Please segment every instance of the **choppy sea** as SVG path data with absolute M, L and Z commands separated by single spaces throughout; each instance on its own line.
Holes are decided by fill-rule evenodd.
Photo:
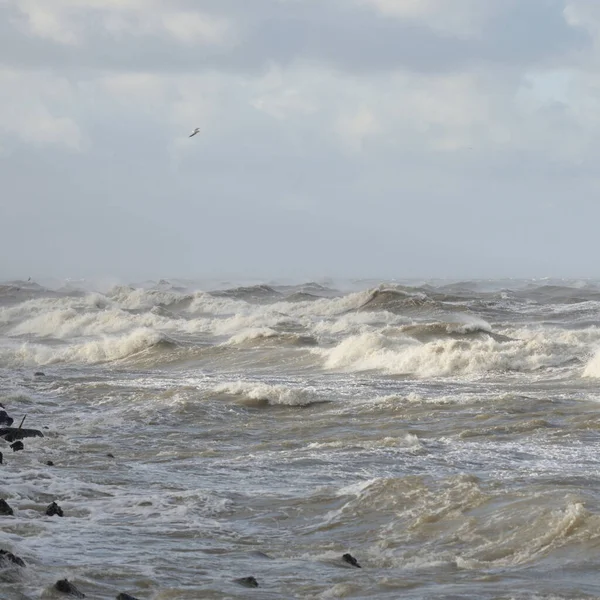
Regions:
M 91 599 L 105 600 L 125 591 L 141 600 L 216 598 L 600 599 L 600 282 L 588 281 L 323 281 L 304 284 L 163 280 L 107 288 L 87 282 L 6 282 L 0 285 L 0 401 L 18 426 L 40 429 L 44 436 L 24 439 L 18 452 L 1 438 L 0 495 L 15 513 L 0 517 L 0 547 L 24 559 L 25 568 L 0 558 L 0 599 L 17 600 L 63 597 L 52 586 L 66 577 Z M 45 515 L 46 506 L 56 500 L 65 517 Z M 258 588 L 245 587 L 237 579 L 254 576 Z M 345 552 L 356 558 L 361 569 L 342 560 Z

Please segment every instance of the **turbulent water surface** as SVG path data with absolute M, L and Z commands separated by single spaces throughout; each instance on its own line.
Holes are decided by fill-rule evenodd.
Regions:
M 0 562 L 0 598 L 13 600 L 56 597 L 51 585 L 66 576 L 91 598 L 108 599 L 126 591 L 141 599 L 252 598 L 600 598 L 600 354 L 600 285 L 594 282 L 530 281 L 396 283 L 362 282 L 293 285 L 215 285 L 160 281 L 101 290 L 82 282 L 59 286 L 10 281 L 0 286 L 0 400 L 17 424 L 26 413 L 26 426 L 42 429 L 45 437 L 24 439 L 25 450 L 14 452 L 1 440 L 0 495 L 14 508 L 14 516 L 0 516 L 0 547 L 25 559 L 26 568 Z M 45 507 L 54 500 L 64 509 L 64 518 L 45 516 Z M 260 587 L 252 590 L 234 580 L 254 575 Z M 360 570 L 340 559 L 348 551 L 360 562 Z

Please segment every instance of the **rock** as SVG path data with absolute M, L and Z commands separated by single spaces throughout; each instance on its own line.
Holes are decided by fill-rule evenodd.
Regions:
M 42 371 L 38 371 L 34 373 L 34 376 L 37 377 L 41 377 L 45 376 L 45 373 L 41 372 Z
M 260 586 L 259 585 L 257 581 L 253 576 L 248 576 L 250 577 L 244 577 L 233 580 L 237 583 L 246 587 L 256 588 Z
M 355 557 L 348 553 L 347 553 L 342 556 L 342 560 L 351 565 L 358 568 L 362 568 Z
M 13 509 L 12 509 L 4 499 L 0 499 L 0 515 L 13 515 L 14 513 Z
M 5 440 L 10 443 L 11 442 L 29 437 L 44 437 L 42 432 L 38 430 L 32 429 L 24 429 L 18 428 L 7 427 L 3 428 L 0 428 L 0 437 L 4 437 Z
M 3 455 L 1 451 L 0 454 L 0 464 L 3 464 Z
M 116 596 L 116 600 L 138 600 L 138 599 L 126 593 L 121 593 Z
M 60 592 L 66 594 L 71 595 L 78 598 L 84 598 L 85 594 L 80 591 L 77 587 L 66 579 L 56 581 L 54 588 Z
M 107 455 L 106 456 L 110 458 L 115 458 L 113 454 L 111 453 L 107 453 Z
M 24 446 L 23 442 L 19 441 L 17 441 L 10 445 L 10 446 L 13 451 L 14 452 L 25 449 L 24 448 Z
M 0 424 L 5 425 L 9 427 L 13 424 L 14 420 L 15 419 L 11 418 L 5 410 L 0 410 Z
M 51 516 L 58 515 L 59 517 L 63 517 L 64 515 L 62 508 L 55 502 L 53 502 L 47 507 L 46 512 L 46 516 Z
M 19 566 L 24 567 L 26 566 L 25 562 L 19 557 L 7 551 L 0 549 L 0 566 L 4 562 L 11 562 Z
M 50 460 L 46 462 L 46 465 L 49 466 L 54 466 L 54 465 L 53 461 Z

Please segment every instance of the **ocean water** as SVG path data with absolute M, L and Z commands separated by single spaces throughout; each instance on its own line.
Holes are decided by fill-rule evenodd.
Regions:
M 14 510 L 14 516 L 0 516 L 0 547 L 24 559 L 26 568 L 0 562 L 0 598 L 11 600 L 58 597 L 51 586 L 65 576 L 90 598 L 109 599 L 124 591 L 144 600 L 215 598 L 406 598 L 555 599 L 600 598 L 600 283 L 588 281 L 347 282 L 238 284 L 171 280 L 105 288 L 86 282 L 6 282 L 0 286 L 0 400 L 17 424 L 42 430 L 44 438 L 25 438 L 23 451 L 14 452 L 1 440 L 0 495 Z M 45 516 L 45 507 L 55 500 L 65 512 L 64 518 Z M 260 587 L 246 588 L 235 579 L 254 576 Z M 362 569 L 343 562 L 343 553 L 353 554 Z

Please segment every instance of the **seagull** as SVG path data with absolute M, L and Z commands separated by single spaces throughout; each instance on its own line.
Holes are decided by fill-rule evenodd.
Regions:
M 190 138 L 199 133 L 200 131 L 200 129 L 199 128 L 195 128 L 191 135 L 189 136 Z

